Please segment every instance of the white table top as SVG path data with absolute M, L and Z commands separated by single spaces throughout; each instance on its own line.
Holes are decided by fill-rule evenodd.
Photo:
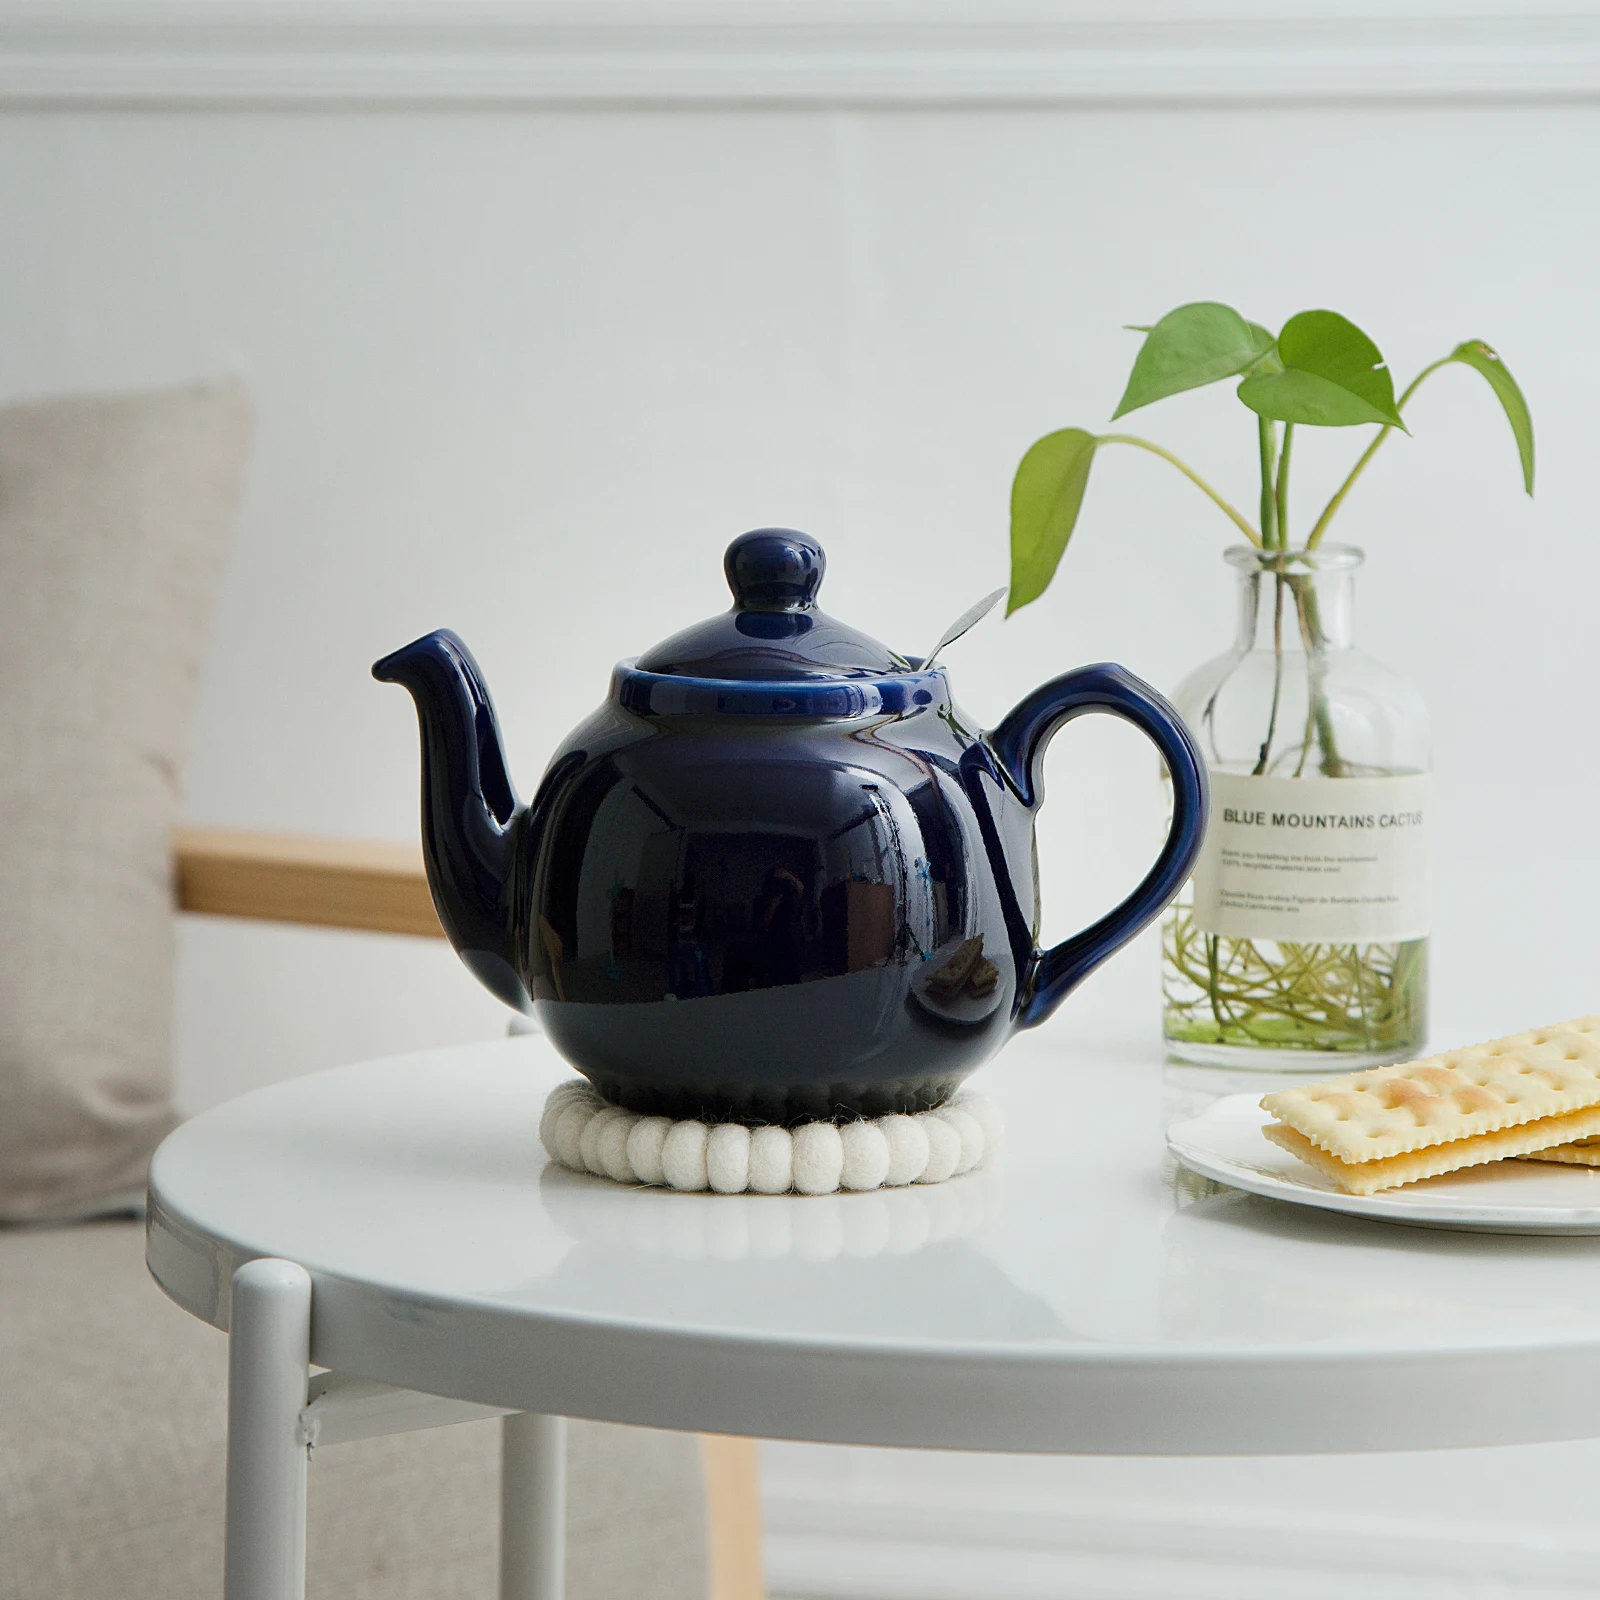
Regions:
M 169 1137 L 152 1164 L 149 1258 L 156 1279 L 186 1310 L 225 1327 L 230 1274 L 243 1259 L 274 1254 L 301 1262 L 313 1276 L 313 1360 L 344 1372 L 481 1403 L 674 1428 L 868 1444 L 1094 1453 L 1249 1453 L 1440 1447 L 1600 1436 L 1600 1239 L 1443 1234 L 1312 1212 L 1225 1190 L 1173 1169 L 1162 1130 L 1241 1079 L 1163 1064 L 1158 1046 L 1077 1047 L 1061 1021 L 1020 1039 L 973 1081 L 1002 1107 L 1009 1142 L 997 1164 L 941 1186 L 818 1198 L 693 1195 L 625 1188 L 548 1165 L 535 1132 L 546 1091 L 572 1073 L 540 1037 L 436 1051 L 328 1071 L 261 1090 L 195 1118 Z

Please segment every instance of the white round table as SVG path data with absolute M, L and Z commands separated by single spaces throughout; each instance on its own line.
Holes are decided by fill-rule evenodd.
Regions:
M 1075 1046 L 1061 1024 L 1020 1039 L 974 1082 L 1001 1106 L 1008 1142 L 995 1164 L 941 1186 L 815 1198 L 698 1195 L 625 1188 L 549 1165 L 536 1136 L 545 1094 L 572 1071 L 536 1036 L 333 1069 L 262 1090 L 197 1117 L 169 1136 L 151 1165 L 148 1261 L 165 1292 L 193 1314 L 232 1332 L 228 1600 L 279 1600 L 295 1594 L 296 1528 L 303 1530 L 305 1444 L 463 1416 L 512 1412 L 506 1467 L 530 1512 L 521 1544 L 503 1555 L 503 1594 L 521 1599 L 559 1594 L 559 1436 L 554 1418 L 574 1416 L 678 1429 L 859 1444 L 1107 1454 L 1289 1453 L 1482 1446 L 1600 1436 L 1600 1240 L 1430 1232 L 1326 1214 L 1232 1192 L 1175 1170 L 1164 1149 L 1164 1125 L 1247 1079 L 1162 1064 L 1158 1045 Z M 307 1390 L 307 1362 L 333 1370 Z

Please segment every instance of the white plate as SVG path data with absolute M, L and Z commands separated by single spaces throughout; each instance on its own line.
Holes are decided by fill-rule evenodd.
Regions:
M 1197 1117 L 1172 1125 L 1166 1138 L 1175 1156 L 1189 1169 L 1234 1188 L 1296 1204 L 1414 1226 L 1512 1234 L 1600 1234 L 1600 1169 L 1511 1160 L 1492 1163 L 1368 1196 L 1343 1194 L 1330 1180 L 1264 1138 L 1260 1130 L 1269 1119 L 1253 1093 L 1225 1097 Z

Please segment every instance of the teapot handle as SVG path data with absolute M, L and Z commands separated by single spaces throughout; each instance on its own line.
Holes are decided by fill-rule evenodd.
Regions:
M 1176 895 L 1194 866 L 1205 832 L 1210 803 L 1204 758 L 1179 713 L 1162 695 L 1117 664 L 1101 663 L 1074 669 L 1043 685 L 1018 704 L 987 737 L 988 745 L 1030 811 L 1042 805 L 1042 762 L 1049 741 L 1065 723 L 1087 712 L 1105 712 L 1133 724 L 1156 745 L 1173 780 L 1173 812 L 1168 837 L 1154 865 L 1135 889 L 1110 912 L 1074 936 L 1035 955 L 1017 1016 L 1017 1026 L 1030 1027 L 1044 1021 L 1084 978 L 1161 913 Z

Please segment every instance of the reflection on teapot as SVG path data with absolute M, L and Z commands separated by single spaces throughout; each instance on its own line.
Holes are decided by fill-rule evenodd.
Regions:
M 733 541 L 724 563 L 735 606 L 615 668 L 608 701 L 567 739 L 526 807 L 512 790 L 489 692 L 467 647 L 451 632 L 434 632 L 377 663 L 374 676 L 403 684 L 417 701 L 423 744 L 423 841 L 433 896 L 446 932 L 468 966 L 507 1004 L 536 1011 L 553 1043 L 611 1102 L 648 1115 L 782 1123 L 932 1109 L 1017 1030 L 1041 1023 L 1080 981 L 1163 909 L 1189 873 L 1203 834 L 1207 801 L 1203 762 L 1183 722 L 1158 694 L 1114 664 L 1077 668 L 1034 691 L 986 735 L 957 709 L 943 666 L 925 670 L 815 608 L 826 559 L 813 539 L 785 530 L 759 530 Z M 1125 901 L 1074 938 L 1041 951 L 1034 837 L 1044 748 L 1063 723 L 1092 710 L 1129 720 L 1157 744 L 1173 780 L 1174 821 L 1157 863 Z

